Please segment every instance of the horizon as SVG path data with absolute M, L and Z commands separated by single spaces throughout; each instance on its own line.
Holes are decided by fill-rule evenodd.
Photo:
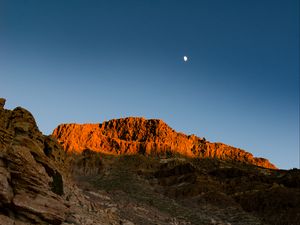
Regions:
M 68 3 L 64 1 L 41 2 L 37 0 L 14 2 L 5 0 L 0 3 L 0 96 L 6 99 L 5 108 L 13 109 L 18 106 L 24 107 L 32 113 L 40 130 L 45 134 L 50 134 L 60 123 L 101 123 L 108 120 L 129 117 L 142 117 L 162 120 L 178 132 L 205 138 L 211 142 L 220 142 L 248 151 L 256 157 L 264 157 L 281 169 L 300 168 L 299 136 L 299 1 L 293 0 L 258 1 L 193 1 L 140 1 L 136 0 L 122 1 L 86 1 L 76 0 Z

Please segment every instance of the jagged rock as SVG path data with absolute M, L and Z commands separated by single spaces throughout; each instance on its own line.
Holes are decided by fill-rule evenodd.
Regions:
M 65 218 L 68 212 L 68 209 L 63 198 L 54 191 L 55 181 L 55 177 L 48 171 L 52 171 L 56 174 L 61 174 L 62 172 L 54 161 L 50 160 L 43 152 L 45 136 L 39 131 L 35 121 L 31 113 L 20 107 L 13 110 L 2 110 L 0 124 L 0 178 L 1 182 L 0 189 L 0 205 L 5 208 L 4 213 L 1 218 L 4 220 L 8 216 L 15 222 L 47 224 L 60 224 Z
M 7 216 L 3 215 L 0 214 L 0 225 L 15 225 L 15 221 Z
M 98 213 L 97 207 L 94 214 L 87 211 L 91 208 L 91 203 L 85 199 L 84 193 L 74 185 L 71 179 L 70 166 L 65 152 L 57 142 L 56 140 L 49 136 L 44 136 L 39 130 L 32 114 L 25 109 L 18 107 L 13 110 L 0 109 L 0 114 L 0 214 L 0 225 L 50 224 L 61 224 L 68 220 L 74 214 L 79 214 L 79 219 L 74 222 L 78 224 L 113 224 L 114 221 L 119 221 L 118 217 L 108 219 L 105 213 Z M 1 99 L 0 104 L 3 107 L 5 100 Z M 84 223 L 88 218 L 92 223 Z
M 167 155 L 181 154 L 189 157 L 204 158 L 218 158 L 224 160 L 230 160 L 259 166 L 267 168 L 277 168 L 267 160 L 262 158 L 255 158 L 252 154 L 240 149 L 221 143 L 211 143 L 202 138 L 197 137 L 194 135 L 186 135 L 175 131 L 161 120 L 128 117 L 128 118 L 110 120 L 101 124 L 63 124 L 58 126 L 53 132 L 53 136 L 57 138 L 66 151 L 75 151 L 80 152 L 85 149 L 89 149 L 100 152 L 118 155 L 123 154 L 146 154 L 151 155 L 155 154 L 162 155 Z
M 288 171 L 268 169 L 274 167 L 267 160 L 253 157 L 250 153 L 221 143 L 211 143 L 202 138 L 176 132 L 160 120 L 146 120 L 142 118 L 128 118 L 109 121 L 102 124 L 76 125 L 61 125 L 54 132 L 54 136 L 44 136 L 39 130 L 31 113 L 20 107 L 13 110 L 0 109 L 0 225 L 59 224 L 65 225 L 130 224 L 227 224 L 238 225 L 285 224 L 290 225 L 299 223 L 299 170 L 295 169 Z M 67 154 L 77 149 L 81 154 Z M 121 156 L 116 157 L 98 152 L 104 152 Z M 56 136 L 67 151 L 62 148 L 55 138 Z
M 2 157 L 3 159 L 3 156 L 0 156 L 0 202 L 0 207 L 11 202 L 13 197 L 13 191 L 9 183 L 11 179 L 10 174 L 5 168 L 3 160 L 1 160 Z
M 0 98 L 0 109 L 3 109 L 5 105 L 6 99 L 2 98 Z

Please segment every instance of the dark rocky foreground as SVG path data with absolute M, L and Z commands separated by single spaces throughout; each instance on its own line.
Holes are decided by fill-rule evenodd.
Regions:
M 222 161 L 217 159 L 197 159 L 182 157 L 173 157 L 165 158 L 136 155 L 111 156 L 86 150 L 80 157 L 76 157 L 75 164 L 81 165 L 85 158 L 101 159 L 100 172 L 95 172 L 95 168 L 92 164 L 85 168 L 85 175 L 77 172 L 75 176 L 78 184 L 90 190 L 101 190 L 106 191 L 115 204 L 120 215 L 137 224 L 171 224 L 170 218 L 176 219 L 177 224 L 231 224 L 242 225 L 246 224 L 253 225 L 258 224 L 281 225 L 300 224 L 300 170 L 272 170 L 238 163 Z M 130 205 L 132 209 L 128 209 L 127 205 Z
M 139 154 L 114 156 L 92 151 L 87 149 L 79 153 L 66 153 L 54 138 L 50 136 L 45 136 L 40 132 L 32 115 L 26 110 L 20 107 L 13 110 L 4 109 L 5 100 L 0 99 L 0 225 L 27 224 L 125 224 L 129 225 L 138 224 L 158 224 L 162 225 L 173 224 L 194 224 L 253 225 L 258 224 L 281 225 L 300 225 L 300 171 L 296 169 L 292 170 L 278 170 L 265 168 L 238 161 L 215 158 L 192 158 L 176 154 L 161 154 L 153 155 Z
M 51 224 L 120 224 L 121 220 L 116 213 L 109 211 L 110 207 L 102 208 L 90 201 L 88 196 L 73 183 L 69 174 L 70 166 L 67 155 L 57 142 L 52 138 L 44 135 L 39 131 L 35 121 L 31 113 L 20 107 L 10 110 L 3 109 L 5 100 L 0 98 L 0 225 Z

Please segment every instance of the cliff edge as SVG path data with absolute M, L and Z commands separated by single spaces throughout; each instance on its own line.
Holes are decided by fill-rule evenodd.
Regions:
M 115 119 L 99 124 L 64 124 L 60 125 L 54 130 L 52 135 L 57 138 L 60 143 L 66 151 L 70 151 L 81 152 L 85 149 L 90 149 L 94 151 L 116 155 L 128 154 L 127 155 L 139 154 L 152 155 L 161 155 L 178 154 L 195 158 L 217 158 L 222 160 L 233 161 L 254 165 L 266 168 L 276 169 L 276 167 L 266 159 L 262 158 L 255 158 L 252 154 L 241 149 L 237 148 L 221 143 L 212 143 L 194 135 L 185 135 L 174 130 L 161 120 L 153 119 L 148 120 L 143 118 L 130 117 L 128 118 Z

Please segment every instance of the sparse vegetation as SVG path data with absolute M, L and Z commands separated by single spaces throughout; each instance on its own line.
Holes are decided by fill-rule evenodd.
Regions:
M 265 169 L 245 164 L 229 161 L 224 161 L 214 158 L 189 158 L 178 155 L 167 155 L 167 151 L 165 155 L 160 155 L 147 156 L 139 154 L 133 155 L 114 156 L 102 154 L 99 154 L 103 167 L 99 175 L 90 177 L 88 179 L 92 186 L 98 190 L 104 190 L 110 193 L 115 202 L 125 201 L 129 202 L 167 214 L 175 218 L 179 216 L 185 221 L 189 221 L 193 224 L 210 224 L 210 217 L 206 215 L 215 215 L 219 220 L 228 222 L 234 224 L 260 224 L 258 217 L 263 219 L 267 224 L 270 220 L 274 224 L 274 215 L 269 211 L 265 211 L 260 208 L 254 208 L 260 205 L 260 198 L 265 195 L 265 191 L 270 189 L 269 194 L 273 191 L 272 186 L 276 178 L 279 185 L 284 183 L 292 185 L 296 185 L 290 182 L 292 176 L 278 176 L 279 171 L 265 174 Z M 293 215 L 293 211 L 289 211 L 289 208 L 273 208 L 277 203 L 272 203 L 270 196 L 262 199 L 268 209 L 280 212 L 285 212 L 289 215 Z M 292 224 L 290 216 L 285 218 L 279 212 L 281 224 L 285 221 L 290 221 L 286 224 Z M 292 204 L 291 208 L 297 208 L 295 202 L 291 202 L 290 197 L 285 202 L 286 205 Z M 128 212 L 126 209 L 120 209 L 125 217 Z M 287 192 L 293 196 L 295 192 Z M 277 201 L 281 201 L 277 194 Z M 283 186 L 281 190 L 286 190 Z

